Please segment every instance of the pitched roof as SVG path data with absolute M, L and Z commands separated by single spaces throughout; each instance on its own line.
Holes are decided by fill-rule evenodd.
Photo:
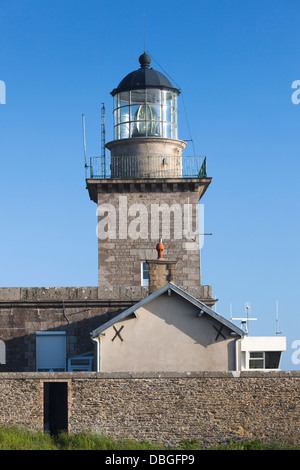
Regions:
M 246 333 L 240 328 L 210 308 L 202 302 L 195 298 L 185 291 L 171 282 L 169 282 L 164 286 L 154 292 L 148 296 L 117 315 L 108 321 L 103 324 L 99 327 L 91 332 L 91 337 L 97 337 L 104 331 L 116 323 L 121 321 L 133 314 L 137 315 L 136 312 L 139 308 L 144 306 L 156 298 L 168 291 L 172 291 L 180 296 L 185 299 L 192 304 L 198 307 L 201 314 L 205 313 L 225 326 L 238 335 L 243 337 Z

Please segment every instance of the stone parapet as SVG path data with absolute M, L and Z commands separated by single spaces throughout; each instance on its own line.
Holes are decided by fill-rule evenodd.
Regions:
M 98 203 L 98 194 L 113 194 L 136 193 L 144 193 L 146 192 L 151 194 L 159 192 L 177 193 L 177 191 L 187 193 L 188 191 L 197 193 L 198 200 L 202 198 L 208 187 L 211 181 L 211 177 L 199 178 L 190 177 L 188 178 L 178 178 L 143 178 L 139 179 L 131 178 L 127 178 L 87 179 L 86 182 L 90 198 L 93 202 Z
M 8 288 L 2 287 L 0 290 L 0 301 L 25 301 L 66 300 L 98 300 L 98 287 L 6 287 Z
M 168 379 L 175 378 L 179 379 L 186 378 L 196 378 L 203 379 L 207 378 L 216 379 L 256 379 L 268 379 L 273 378 L 278 379 L 283 378 L 300 379 L 300 370 L 255 370 L 251 371 L 185 371 L 183 372 L 173 371 L 121 372 L 96 372 L 92 371 L 88 372 L 31 372 L 0 372 L 0 380 L 20 380 L 24 379 L 54 380 L 81 380 L 79 379 L 92 380 L 121 379 L 131 380 L 142 379 Z
M 137 302 L 149 295 L 150 291 L 148 286 L 95 286 L 93 287 L 14 287 L 0 288 L 0 305 L 11 305 L 13 307 L 21 304 L 31 304 L 33 307 L 35 303 L 48 303 L 57 304 L 77 302 L 81 301 L 85 303 L 90 301 L 92 306 L 93 301 L 130 301 Z M 192 295 L 205 303 L 214 304 L 217 300 L 212 298 L 212 286 L 199 285 L 201 286 L 182 287 L 183 290 L 186 290 Z M 170 281 L 175 283 L 172 275 L 164 284 Z M 172 262 L 167 262 L 168 265 L 172 265 Z M 156 260 L 150 262 L 155 264 Z

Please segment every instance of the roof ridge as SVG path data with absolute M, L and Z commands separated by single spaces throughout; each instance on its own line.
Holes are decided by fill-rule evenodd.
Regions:
M 123 320 L 140 308 L 166 292 L 170 289 L 191 303 L 199 307 L 201 311 L 205 312 L 217 321 L 223 324 L 234 332 L 241 336 L 244 336 L 245 332 L 240 328 L 224 317 L 213 310 L 201 301 L 197 299 L 187 292 L 172 282 L 168 282 L 168 283 L 146 297 L 115 316 L 115 317 L 110 320 L 91 332 L 92 337 L 98 336 L 105 330 L 116 323 Z

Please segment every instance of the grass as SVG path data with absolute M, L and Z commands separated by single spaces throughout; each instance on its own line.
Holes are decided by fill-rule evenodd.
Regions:
M 94 433 L 62 433 L 56 437 L 51 437 L 49 434 L 40 432 L 32 432 L 16 427 L 0 426 L 0 450 L 127 450 L 147 450 L 205 450 L 199 446 L 198 441 L 183 441 L 180 446 L 172 449 L 159 445 L 151 444 L 148 442 L 139 442 L 128 439 L 114 439 Z M 278 443 L 264 444 L 259 441 L 253 441 L 251 442 L 231 442 L 228 444 L 211 447 L 210 450 L 299 450 L 300 446 L 295 446 Z
M 35 432 L 35 433 L 22 429 L 15 427 L 8 427 L 0 426 L 0 450 L 55 450 L 56 446 L 52 438 L 47 434 L 40 432 Z

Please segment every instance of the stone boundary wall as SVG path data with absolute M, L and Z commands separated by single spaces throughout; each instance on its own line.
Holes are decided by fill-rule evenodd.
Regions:
M 122 438 L 132 438 L 140 441 L 161 442 L 167 445 L 177 444 L 183 440 L 197 440 L 205 447 L 220 443 L 226 443 L 230 439 L 244 441 L 258 439 L 264 442 L 278 441 L 300 445 L 300 414 L 299 410 L 300 388 L 300 371 L 271 371 L 267 372 L 211 372 L 189 373 L 108 373 L 86 372 L 62 373 L 0 373 L 0 424 L 23 426 L 32 430 L 43 430 L 43 382 L 59 381 L 68 382 L 68 420 L 69 432 L 91 431 Z

